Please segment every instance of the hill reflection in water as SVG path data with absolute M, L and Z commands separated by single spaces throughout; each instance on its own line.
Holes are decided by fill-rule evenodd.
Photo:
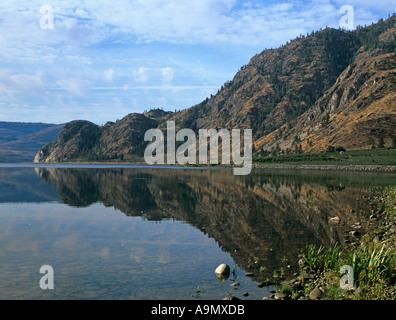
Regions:
M 248 176 L 234 176 L 231 169 L 209 169 L 195 170 L 187 169 L 143 168 L 136 169 L 124 168 L 95 169 L 73 168 L 35 168 L 37 175 L 54 188 L 63 202 L 69 206 L 84 207 L 96 203 L 101 203 L 107 207 L 114 207 L 128 216 L 140 216 L 147 220 L 158 221 L 165 219 L 173 219 L 188 223 L 210 237 L 215 239 L 221 249 L 230 253 L 235 262 L 246 269 L 255 268 L 254 261 L 259 265 L 265 265 L 267 272 L 255 275 L 256 280 L 263 280 L 287 258 L 290 265 L 295 266 L 297 257 L 308 243 L 327 246 L 337 243 L 342 243 L 345 222 L 352 223 L 358 220 L 358 215 L 350 212 L 361 212 L 367 204 L 362 197 L 367 194 L 368 186 L 386 182 L 385 178 L 374 175 L 369 175 L 290 172 L 255 170 Z M 341 217 L 341 223 L 336 225 L 329 222 L 330 217 Z

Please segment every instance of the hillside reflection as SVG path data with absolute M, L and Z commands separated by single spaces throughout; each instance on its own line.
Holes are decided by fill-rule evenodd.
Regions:
M 197 228 L 210 237 L 215 239 L 221 248 L 230 253 L 236 263 L 247 268 L 258 261 L 270 271 L 280 265 L 280 261 L 287 257 L 290 264 L 295 264 L 297 256 L 308 243 L 327 246 L 337 242 L 342 244 L 345 221 L 352 223 L 359 218 L 350 211 L 360 212 L 366 205 L 366 201 L 359 201 L 367 192 L 365 186 L 374 184 L 375 176 L 366 176 L 359 180 L 345 175 L 336 176 L 286 173 L 271 173 L 264 171 L 254 171 L 250 176 L 233 176 L 232 170 L 146 169 L 105 169 L 35 168 L 37 175 L 54 188 L 61 199 L 67 205 L 80 207 L 99 202 L 108 207 L 114 207 L 129 216 L 140 216 L 147 220 L 160 221 L 164 219 L 174 219 L 185 222 Z M 339 216 L 342 222 L 336 225 L 329 222 L 329 217 Z M 264 273 L 256 279 L 265 277 Z

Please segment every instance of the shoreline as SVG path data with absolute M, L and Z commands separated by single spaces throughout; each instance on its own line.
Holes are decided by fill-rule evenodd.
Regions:
M 143 162 L 96 162 L 84 161 L 78 162 L 42 163 L 31 162 L 17 163 L 0 163 L 0 167 L 67 167 L 92 166 L 121 167 L 133 167 L 177 169 L 227 169 L 238 168 L 241 166 L 223 165 L 213 165 L 209 166 L 191 165 L 170 165 L 166 164 L 162 165 L 150 165 Z M 375 172 L 396 173 L 396 165 L 361 165 L 315 164 L 266 164 L 252 163 L 252 169 L 277 170 L 305 170 L 328 171 L 353 172 Z
M 276 284 L 277 289 L 272 296 L 263 298 L 265 300 L 385 300 L 396 300 L 396 287 L 394 276 L 386 277 L 385 273 L 388 268 L 393 268 L 393 272 L 396 265 L 395 257 L 396 231 L 396 209 L 394 195 L 396 191 L 396 185 L 385 191 L 373 192 L 369 199 L 370 211 L 366 212 L 361 215 L 358 223 L 347 225 L 347 231 L 344 235 L 343 242 L 339 248 L 322 248 L 316 247 L 306 248 L 299 256 L 298 267 L 299 271 L 292 277 Z M 341 288 L 340 284 L 343 278 L 340 272 L 340 264 L 353 264 L 353 259 L 363 259 L 371 256 L 370 264 L 364 266 L 360 274 L 352 274 L 351 278 L 353 282 L 350 288 Z M 335 225 L 339 224 L 344 218 L 335 217 L 330 220 Z M 376 273 L 371 273 L 370 268 L 377 268 Z M 368 226 L 365 231 L 361 228 L 364 223 Z M 385 262 L 375 264 L 381 259 Z M 312 263 L 320 261 L 315 267 Z M 326 268 L 326 263 L 333 266 Z M 381 269 L 383 263 L 388 265 Z
M 372 172 L 381 172 L 396 173 L 396 165 L 328 165 L 306 164 L 300 164 L 296 165 L 292 164 L 269 164 L 265 165 L 259 164 L 253 164 L 253 168 L 265 169 L 298 170 L 312 170 L 335 171 L 349 171 Z

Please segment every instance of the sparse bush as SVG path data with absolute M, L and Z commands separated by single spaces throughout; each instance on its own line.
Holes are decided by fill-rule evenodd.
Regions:
M 327 147 L 327 152 L 330 153 L 334 153 L 335 151 L 336 150 L 334 146 L 330 145 Z
M 321 126 L 324 127 L 328 125 L 330 120 L 330 116 L 329 113 L 327 113 L 322 117 L 321 122 Z

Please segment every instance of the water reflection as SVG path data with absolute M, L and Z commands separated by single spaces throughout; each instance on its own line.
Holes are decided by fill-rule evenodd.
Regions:
M 229 252 L 235 262 L 246 269 L 254 269 L 260 266 L 265 266 L 266 272 L 256 273 L 254 278 L 258 281 L 265 279 L 286 259 L 292 265 L 296 265 L 297 256 L 308 243 L 328 246 L 337 242 L 342 243 L 345 222 L 352 223 L 358 220 L 358 215 L 351 213 L 352 209 L 358 213 L 365 208 L 366 203 L 363 199 L 369 185 L 385 183 L 392 180 L 393 176 L 341 174 L 307 174 L 288 172 L 272 172 L 256 170 L 250 176 L 233 176 L 232 170 L 146 169 L 131 169 L 35 168 L 37 175 L 55 189 L 62 202 L 70 206 L 83 207 L 96 203 L 101 203 L 108 207 L 114 207 L 128 216 L 140 216 L 147 220 L 158 221 L 165 219 L 173 219 L 188 223 L 215 240 L 223 251 Z M 330 217 L 341 217 L 341 223 L 336 225 L 329 222 Z

